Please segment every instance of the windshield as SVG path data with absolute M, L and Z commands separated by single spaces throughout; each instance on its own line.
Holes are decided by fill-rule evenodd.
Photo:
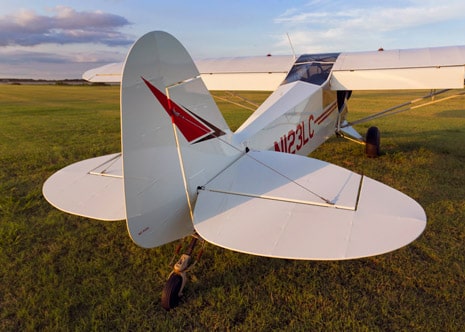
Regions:
M 336 60 L 339 53 L 330 53 L 326 54 L 317 54 L 311 55 L 309 54 L 300 56 L 281 85 L 297 81 L 302 81 L 317 85 L 322 85 L 328 78 L 333 65 Z

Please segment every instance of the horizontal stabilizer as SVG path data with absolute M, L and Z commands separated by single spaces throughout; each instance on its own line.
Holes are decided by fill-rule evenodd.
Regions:
M 416 239 L 426 227 L 426 216 L 421 206 L 411 198 L 396 190 L 376 181 L 331 164 L 302 156 L 267 151 L 263 152 L 249 152 L 204 187 L 200 188 L 194 212 L 194 227 L 200 236 L 217 245 L 241 252 L 265 256 L 292 259 L 335 260 L 358 258 L 381 254 L 404 246 Z
M 70 165 L 60 170 L 47 179 L 43 186 L 43 195 L 50 204 L 63 211 L 72 214 L 95 219 L 109 221 L 124 220 L 126 217 L 125 211 L 123 181 L 122 176 L 122 162 L 121 153 L 84 160 Z

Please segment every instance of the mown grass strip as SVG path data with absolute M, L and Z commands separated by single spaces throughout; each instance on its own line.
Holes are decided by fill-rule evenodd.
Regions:
M 462 305 L 465 298 L 465 177 L 463 170 L 465 159 L 465 116 L 463 98 L 374 122 L 382 131 L 383 155 L 377 159 L 365 159 L 361 146 L 333 137 L 312 155 L 382 181 L 417 199 L 424 207 L 429 218 L 426 232 L 412 245 L 386 255 L 353 261 L 333 262 L 288 261 L 244 255 L 208 245 L 201 261 L 190 275 L 191 279 L 180 307 L 167 313 L 159 305 L 161 289 L 170 270 L 169 264 L 175 243 L 148 250 L 137 247 L 131 242 L 123 222 L 105 223 L 68 215 L 51 207 L 41 196 L 41 184 L 55 171 L 73 162 L 120 150 L 119 87 L 18 86 L 0 86 L 0 281 L 0 331 L 34 330 L 272 330 L 461 330 L 465 324 Z M 415 91 L 396 94 L 389 92 L 355 92 L 349 104 L 350 117 L 355 118 L 389 107 L 424 93 Z M 218 102 L 233 130 L 252 112 Z M 262 93 L 249 93 L 246 98 L 259 103 L 267 96 Z M 357 127 L 363 133 L 371 123 Z

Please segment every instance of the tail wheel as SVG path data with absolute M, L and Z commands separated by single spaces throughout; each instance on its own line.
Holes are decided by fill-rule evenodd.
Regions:
M 165 310 L 169 310 L 174 308 L 179 305 L 180 296 L 179 294 L 183 283 L 182 276 L 173 272 L 168 279 L 166 283 L 162 292 L 161 302 L 162 306 Z
M 380 154 L 380 132 L 378 128 L 376 127 L 370 127 L 367 132 L 366 137 L 366 150 L 365 150 L 367 157 L 374 158 L 379 156 Z

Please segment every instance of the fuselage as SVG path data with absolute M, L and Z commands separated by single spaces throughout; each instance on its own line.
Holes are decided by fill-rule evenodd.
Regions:
M 308 155 L 334 134 L 339 116 L 336 92 L 329 89 L 329 78 L 332 66 L 338 54 L 302 56 L 298 59 L 285 80 L 235 133 L 233 139 L 236 144 L 245 146 L 254 150 L 273 150 L 286 153 Z

